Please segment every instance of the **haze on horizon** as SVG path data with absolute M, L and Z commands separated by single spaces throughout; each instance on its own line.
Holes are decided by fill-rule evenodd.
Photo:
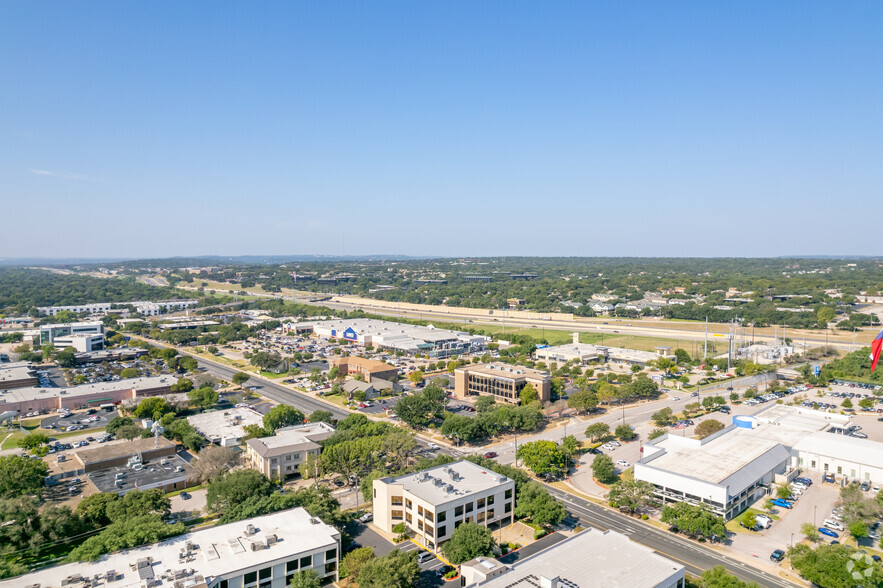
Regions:
M 357 3 L 166 3 L 4 3 L 0 10 L 0 76 L 6 90 L 0 97 L 0 188 L 3 204 L 2 257 L 160 258 L 173 256 L 271 254 L 485 256 L 689 256 L 872 255 L 878 252 L 876 211 L 883 184 L 883 82 L 881 76 L 883 4 L 867 2 L 751 2 L 728 6 L 711 3 L 515 5 L 501 2 L 422 5 L 404 2 Z

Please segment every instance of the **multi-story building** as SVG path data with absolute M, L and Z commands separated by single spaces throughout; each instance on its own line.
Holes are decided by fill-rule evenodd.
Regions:
M 49 587 L 99 585 L 92 580 L 100 579 L 100 585 L 118 588 L 142 588 L 146 586 L 185 586 L 189 588 L 283 588 L 289 586 L 295 574 L 303 570 L 315 570 L 324 584 L 338 580 L 338 563 L 341 559 L 339 530 L 310 515 L 303 507 L 187 533 L 153 545 L 108 554 L 97 561 L 73 563 L 44 568 L 21 576 L 0 581 L 0 587 L 42 586 Z
M 172 387 L 178 379 L 170 375 L 163 375 L 89 384 L 60 388 L 41 388 L 35 387 L 11 389 L 0 395 L 0 412 L 15 410 L 25 413 L 34 411 L 53 410 L 62 408 L 75 409 L 115 404 L 125 401 L 137 401 L 142 398 L 170 393 Z
M 459 461 L 450 464 L 395 478 L 382 478 L 373 481 L 374 523 L 387 533 L 391 533 L 394 526 L 403 522 L 414 534 L 414 539 L 429 550 L 434 552 L 438 551 L 439 545 L 450 538 L 455 528 L 464 522 L 473 522 L 487 526 L 505 521 L 514 522 L 515 485 L 513 480 L 468 461 Z
M 398 376 L 398 368 L 389 364 L 380 361 L 372 360 L 356 356 L 333 359 L 331 364 L 337 367 L 342 375 L 362 375 L 367 382 L 371 382 L 375 379 L 392 380 Z
M 300 465 L 311 455 L 318 456 L 321 451 L 320 442 L 334 434 L 334 427 L 326 423 L 311 423 L 277 430 L 275 436 L 246 440 L 246 462 L 250 468 L 259 471 L 269 478 L 284 479 L 298 473 Z
M 40 327 L 40 345 L 55 344 L 55 338 L 57 337 L 81 334 L 105 334 L 105 326 L 101 321 L 95 322 L 83 322 L 52 324 L 44 325 Z
M 52 344 L 57 348 L 62 349 L 69 347 L 73 347 L 77 352 L 86 353 L 105 349 L 105 335 L 102 333 L 76 333 L 69 335 L 56 335 Z
M 91 304 L 64 306 L 58 306 L 38 307 L 38 310 L 41 314 L 49 316 L 54 316 L 60 312 L 65 311 L 69 311 L 77 314 L 86 313 L 92 314 L 101 313 L 106 313 L 111 310 L 112 304 L 110 303 L 93 303 Z
M 521 390 L 530 383 L 539 394 L 539 399 L 544 402 L 549 401 L 551 393 L 551 378 L 548 372 L 501 363 L 470 365 L 457 368 L 454 373 L 454 395 L 459 398 L 478 395 L 491 395 L 500 400 L 511 403 L 519 403 Z

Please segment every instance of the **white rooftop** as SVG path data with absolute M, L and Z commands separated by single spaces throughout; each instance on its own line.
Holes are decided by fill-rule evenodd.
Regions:
M 210 411 L 187 417 L 188 422 L 200 433 L 212 442 L 218 442 L 224 439 L 240 439 L 245 435 L 244 427 L 248 425 L 263 426 L 263 415 L 249 408 L 233 408 L 231 409 Z
M 676 579 L 684 577 L 685 569 L 683 565 L 657 554 L 651 549 L 631 541 L 627 536 L 611 531 L 605 531 L 589 528 L 579 533 L 513 565 L 510 570 L 479 585 L 488 588 L 535 588 L 543 585 L 539 578 L 553 579 L 560 578 L 559 586 L 577 586 L 581 588 L 651 588 L 674 585 Z
M 152 557 L 152 565 L 148 566 L 157 579 L 168 570 L 194 570 L 196 574 L 188 574 L 181 577 L 186 582 L 201 574 L 209 584 L 220 575 L 258 566 L 302 553 L 335 548 L 340 534 L 335 528 L 320 522 L 312 524 L 310 515 L 301 507 L 256 518 L 214 527 L 186 534 L 155 544 L 106 555 L 96 562 L 73 563 L 46 568 L 26 575 L 0 581 L 0 587 L 19 587 L 37 583 L 44 588 L 60 588 L 67 578 L 78 574 L 84 577 L 104 576 L 112 569 L 119 578 L 115 581 L 103 584 L 117 588 L 144 587 L 145 581 L 133 567 L 139 559 Z M 189 542 L 193 543 L 192 559 L 181 561 L 179 555 Z M 258 530 L 254 535 L 247 535 L 246 529 L 250 523 Z M 276 542 L 266 548 L 266 537 L 276 535 Z M 255 550 L 251 548 L 251 543 L 263 543 L 265 547 Z M 174 582 L 162 583 L 171 587 Z
M 883 466 L 883 443 L 867 439 L 862 439 L 844 435 L 824 432 L 809 435 L 797 443 L 793 448 L 799 451 L 827 456 L 831 458 L 851 462 L 859 461 L 864 464 L 879 467 Z
M 393 484 L 402 484 L 405 491 L 432 504 L 438 505 L 468 494 L 482 492 L 506 485 L 514 485 L 513 481 L 509 478 L 465 460 L 452 463 L 395 478 L 386 478 L 381 481 Z M 448 485 L 452 486 L 452 491 L 448 491 Z
M 63 395 L 70 397 L 123 390 L 138 390 L 158 388 L 172 385 L 177 383 L 177 378 L 169 375 L 141 377 L 108 382 L 101 382 L 70 387 L 47 388 L 29 387 L 0 391 L 0 402 L 22 402 L 39 398 L 52 397 Z

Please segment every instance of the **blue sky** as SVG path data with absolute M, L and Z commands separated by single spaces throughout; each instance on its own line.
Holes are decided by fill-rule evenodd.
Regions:
M 883 174 L 883 3 L 877 2 L 140 2 L 0 2 L 0 256 L 161 256 L 215 254 L 620 255 L 716 256 L 881 253 L 877 230 Z

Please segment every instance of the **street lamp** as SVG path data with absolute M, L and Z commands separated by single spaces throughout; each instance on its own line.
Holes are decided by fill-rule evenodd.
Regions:
M 816 517 L 817 505 L 814 506 L 814 511 L 813 526 L 817 525 L 816 524 Z

